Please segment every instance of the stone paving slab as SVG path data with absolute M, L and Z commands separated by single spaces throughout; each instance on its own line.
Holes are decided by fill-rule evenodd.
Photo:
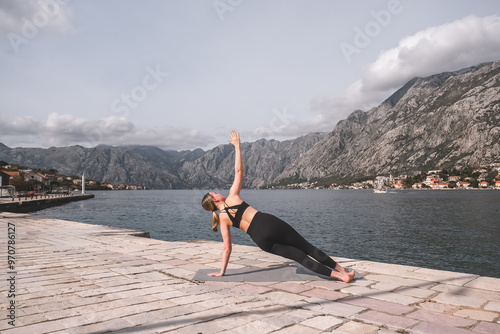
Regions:
M 52 219 L 42 219 L 23 214 L 0 213 L 0 248 L 5 253 L 0 258 L 2 273 L 0 280 L 0 333 L 10 334 L 43 333 L 253 333 L 279 333 L 424 334 L 439 333 L 500 334 L 500 279 L 475 275 L 343 258 L 334 258 L 339 262 L 358 271 L 360 278 L 348 284 L 331 280 L 305 280 L 247 281 L 229 282 L 192 280 L 196 273 L 204 269 L 217 271 L 220 267 L 222 243 L 207 241 L 193 241 L 167 242 L 141 237 L 142 232 Z M 257 247 L 234 245 L 229 269 L 271 268 L 281 265 L 288 260 L 260 251 Z M 9 269 L 9 239 L 12 263 Z

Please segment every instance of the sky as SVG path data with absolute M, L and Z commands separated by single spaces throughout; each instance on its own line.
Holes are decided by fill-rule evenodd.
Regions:
M 261 138 L 281 140 L 291 139 L 313 132 L 331 132 L 338 122 L 357 109 L 367 111 L 378 105 L 412 78 L 456 70 L 486 62 L 500 60 L 500 0 L 381 0 L 363 1 L 313 0 L 0 0 L 0 142 L 10 147 L 93 146 L 152 145 L 167 150 L 210 149 L 227 142 L 231 130 L 239 131 L 243 142 L 252 142 Z

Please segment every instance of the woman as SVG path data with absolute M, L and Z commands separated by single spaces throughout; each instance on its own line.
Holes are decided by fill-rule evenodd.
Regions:
M 248 234 L 257 245 L 263 250 L 298 262 L 307 268 L 319 274 L 332 277 L 349 283 L 355 276 L 355 271 L 349 272 L 320 250 L 315 247 L 308 242 L 288 224 L 275 216 L 257 211 L 242 200 L 239 195 L 242 186 L 244 173 L 239 134 L 231 130 L 229 142 L 235 147 L 235 178 L 227 197 L 213 192 L 206 193 L 202 201 L 202 206 L 208 211 L 213 211 L 212 228 L 216 232 L 219 225 L 223 239 L 223 254 L 221 271 L 209 274 L 209 276 L 224 276 L 227 267 L 232 249 L 230 226 L 239 228 Z

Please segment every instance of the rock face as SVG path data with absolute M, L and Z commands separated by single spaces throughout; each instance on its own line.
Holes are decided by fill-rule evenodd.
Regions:
M 411 80 L 379 106 L 367 112 L 359 110 L 353 112 L 347 119 L 340 121 L 331 133 L 312 133 L 289 141 L 263 140 L 241 144 L 245 168 L 245 188 L 257 188 L 279 183 L 293 183 L 306 180 L 318 180 L 326 183 L 376 175 L 439 168 L 482 165 L 493 162 L 500 162 L 500 62 L 496 62 Z M 191 151 L 165 151 L 155 147 L 137 146 L 122 147 L 98 146 L 94 148 L 84 148 L 80 146 L 44 149 L 36 148 L 10 148 L 0 143 L 0 160 L 36 168 L 48 169 L 55 168 L 61 173 L 69 175 L 80 175 L 84 171 L 89 178 L 117 184 L 133 184 L 155 189 L 202 188 L 227 188 L 231 184 L 234 171 L 234 150 L 230 144 L 218 146 L 208 152 L 198 149 Z
M 40 169 L 57 169 L 59 173 L 70 175 L 81 175 L 84 170 L 88 178 L 116 184 L 139 185 L 152 189 L 211 188 L 226 188 L 231 184 L 234 173 L 234 148 L 228 143 L 207 151 L 197 149 L 193 151 L 165 151 L 155 147 L 144 146 L 114 147 L 100 145 L 94 148 L 86 148 L 79 146 L 43 149 L 39 148 L 11 148 L 0 144 L 0 160 Z M 275 140 L 262 140 L 252 143 L 242 143 L 245 169 L 245 187 L 256 188 L 264 186 L 272 182 L 291 162 L 296 160 L 327 134 L 312 133 L 293 140 L 279 142 Z
M 337 180 L 382 174 L 451 167 L 474 166 L 500 161 L 500 62 L 484 64 L 454 72 L 444 73 L 422 78 L 416 78 L 410 81 L 380 105 L 367 112 L 355 111 L 345 120 L 339 122 L 333 131 L 281 174 L 276 180 L 305 180 L 320 179 Z
M 286 141 L 266 140 L 262 139 L 253 143 L 243 143 L 241 147 L 245 172 L 245 182 L 244 186 L 250 188 L 259 188 L 272 184 L 285 168 L 298 159 L 315 145 L 319 141 L 327 135 L 320 133 L 311 133 L 296 139 Z M 198 160 L 185 162 L 177 172 L 180 178 L 193 187 L 206 187 L 210 188 L 219 187 L 227 188 L 231 185 L 234 175 L 234 148 L 230 145 L 221 145 L 203 155 Z

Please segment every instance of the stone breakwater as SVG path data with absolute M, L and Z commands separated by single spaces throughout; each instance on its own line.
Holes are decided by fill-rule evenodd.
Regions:
M 343 265 L 357 270 L 361 276 L 350 284 L 329 280 L 310 280 L 248 281 L 230 282 L 214 281 L 200 282 L 192 279 L 200 269 L 220 270 L 221 243 L 207 241 L 169 242 L 139 237 L 143 232 L 51 219 L 37 219 L 25 214 L 0 213 L 2 261 L 2 271 L 0 295 L 0 332 L 6 334 L 23 333 L 205 333 L 379 333 L 450 333 L 489 334 L 500 333 L 500 279 L 422 268 L 340 258 L 334 258 Z M 234 245 L 229 268 L 261 271 L 265 276 L 266 268 L 283 265 L 284 259 L 263 252 L 255 247 Z
M 66 204 L 66 203 L 94 198 L 94 194 L 78 194 L 74 195 L 52 195 L 36 196 L 32 198 L 27 197 L 13 198 L 0 198 L 0 212 L 9 212 L 22 213 L 38 211 L 49 207 Z

